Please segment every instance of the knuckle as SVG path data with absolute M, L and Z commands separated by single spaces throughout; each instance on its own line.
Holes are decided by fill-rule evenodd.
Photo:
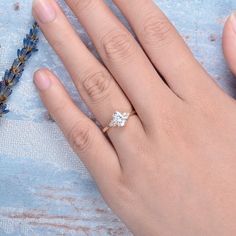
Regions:
M 96 103 L 100 102 L 105 99 L 109 96 L 109 89 L 111 82 L 111 76 L 106 72 L 102 71 L 100 72 L 91 73 L 84 75 L 82 75 L 81 78 L 82 84 L 84 89 L 86 93 L 89 97 L 90 98 L 92 103 Z
M 135 44 L 132 40 L 132 38 L 128 33 L 115 30 L 113 30 L 105 35 L 102 39 L 102 47 L 103 47 L 106 59 L 110 60 L 111 61 L 117 61 L 121 62 L 124 61 L 131 56 L 134 52 L 135 48 Z
M 89 147 L 92 141 L 91 129 L 88 124 L 87 124 L 84 122 L 78 122 L 80 123 L 76 123 L 69 133 L 68 138 L 71 145 L 74 150 L 79 153 L 85 152 Z
M 54 49 L 56 52 L 61 52 L 63 49 L 65 45 L 64 44 L 62 40 L 61 39 L 61 38 L 56 37 L 56 38 L 51 40 L 51 45 Z
M 51 113 L 53 117 L 56 117 L 60 114 L 64 113 L 67 107 L 68 107 L 68 103 L 63 99 L 63 101 L 61 98 L 61 102 L 60 100 L 57 105 L 56 105 L 52 108 L 50 113 Z
M 171 42 L 172 37 L 171 36 L 172 26 L 168 19 L 164 18 L 165 17 L 159 18 L 154 15 L 149 15 L 144 22 L 143 27 L 141 32 L 141 36 L 145 42 L 151 45 L 154 45 L 158 47 L 162 46 Z
M 92 6 L 95 1 L 93 0 L 71 0 L 71 3 L 72 5 L 76 10 L 77 11 L 81 12 L 82 11 Z
M 70 35 L 64 33 L 63 31 L 60 31 L 60 33 L 58 33 L 58 35 L 55 35 L 51 38 L 50 43 L 52 47 L 57 53 L 58 54 L 62 55 L 66 52 L 64 52 L 67 47 L 68 41 L 71 42 L 73 41 L 73 39 L 72 35 L 68 34 Z M 61 36 L 58 36 L 59 34 Z M 67 38 L 67 40 L 64 39 Z

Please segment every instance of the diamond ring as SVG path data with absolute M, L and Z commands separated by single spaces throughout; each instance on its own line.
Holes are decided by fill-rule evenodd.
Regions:
M 112 120 L 110 122 L 107 127 L 106 127 L 102 130 L 104 134 L 105 133 L 111 128 L 116 127 L 125 127 L 126 124 L 130 116 L 135 115 L 136 113 L 135 111 L 129 112 L 131 113 L 124 112 L 124 113 L 117 111 L 112 115 Z

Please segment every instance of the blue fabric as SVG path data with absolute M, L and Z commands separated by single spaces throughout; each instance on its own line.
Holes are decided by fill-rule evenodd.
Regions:
M 83 111 L 90 115 L 86 107 L 81 101 L 68 75 L 60 61 L 41 34 L 39 46 L 40 51 L 33 56 L 28 64 L 21 80 L 8 102 L 11 112 L 0 120 L 0 236 L 9 235 L 129 235 L 128 231 L 122 223 L 115 217 L 104 203 L 94 183 L 76 155 L 72 151 L 57 127 L 48 117 L 47 113 L 40 100 L 32 82 L 33 71 L 41 67 L 50 67 L 61 79 L 74 99 Z M 236 84 L 224 61 L 221 48 L 221 37 L 223 25 L 226 18 L 236 7 L 236 0 L 189 0 L 169 1 L 159 0 L 158 3 L 173 22 L 186 40 L 197 58 L 221 86 L 231 95 L 236 95 Z M 14 1 L 10 0 L 0 0 L 0 76 L 4 74 L 5 69 L 9 67 L 16 55 L 16 51 L 22 44 L 22 40 L 33 22 L 31 14 L 31 0 Z M 95 53 L 94 49 L 86 34 L 62 1 L 60 3 L 88 47 Z M 121 17 L 116 8 L 108 0 L 109 4 L 119 17 Z

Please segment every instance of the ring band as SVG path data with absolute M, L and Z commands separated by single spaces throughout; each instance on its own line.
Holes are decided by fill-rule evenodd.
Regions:
M 127 122 L 130 117 L 136 114 L 136 111 L 133 110 L 133 111 L 129 113 L 125 112 L 124 113 L 117 111 L 113 113 L 112 118 L 112 119 L 108 125 L 104 128 L 103 128 L 102 132 L 105 133 L 111 128 L 117 127 L 122 128 L 120 127 L 125 127 Z

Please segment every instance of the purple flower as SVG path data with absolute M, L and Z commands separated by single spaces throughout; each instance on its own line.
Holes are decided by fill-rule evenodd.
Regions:
M 37 47 L 38 39 L 39 26 L 38 26 L 37 22 L 35 22 L 30 30 L 29 34 L 27 34 L 23 41 L 23 48 L 17 50 L 17 57 L 14 61 L 10 69 L 7 69 L 1 81 L 0 82 L 0 117 L 4 114 L 8 113 L 6 102 L 9 96 L 11 95 L 13 86 L 15 86 L 19 81 L 23 73 L 26 61 L 31 57 L 34 52 L 38 51 Z

